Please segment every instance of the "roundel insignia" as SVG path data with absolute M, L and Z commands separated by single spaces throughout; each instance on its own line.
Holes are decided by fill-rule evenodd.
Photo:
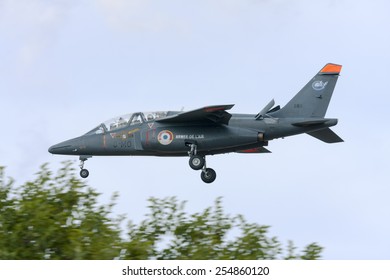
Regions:
M 321 90 L 325 89 L 325 88 L 328 83 L 328 81 L 325 82 L 321 81 L 317 81 L 319 80 L 315 81 L 312 84 L 312 88 L 317 91 L 321 91 Z
M 172 142 L 174 137 L 172 132 L 168 130 L 164 130 L 159 133 L 157 138 L 159 143 L 163 145 L 168 145 Z

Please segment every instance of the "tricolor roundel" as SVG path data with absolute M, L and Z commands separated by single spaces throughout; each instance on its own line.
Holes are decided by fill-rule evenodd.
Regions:
M 168 130 L 164 130 L 159 133 L 157 138 L 159 143 L 163 145 L 168 145 L 173 141 L 174 137 L 172 132 Z

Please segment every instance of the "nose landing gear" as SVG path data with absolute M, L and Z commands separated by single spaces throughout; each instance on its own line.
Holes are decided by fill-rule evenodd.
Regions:
M 207 183 L 211 183 L 215 181 L 216 177 L 216 172 L 211 168 L 207 168 L 206 165 L 206 160 L 205 156 L 197 155 L 197 145 L 195 144 L 188 144 L 188 145 L 191 149 L 188 153 L 190 157 L 189 162 L 190 167 L 194 170 L 201 170 L 202 168 L 201 178 L 203 182 Z
M 81 170 L 80 172 L 80 176 L 83 178 L 87 178 L 89 175 L 89 171 L 86 169 L 84 169 L 84 162 L 90 158 L 92 157 L 90 156 L 80 156 L 80 163 L 79 165 Z
M 83 178 L 87 178 L 89 175 L 89 171 L 86 169 L 81 169 L 80 174 L 81 177 Z

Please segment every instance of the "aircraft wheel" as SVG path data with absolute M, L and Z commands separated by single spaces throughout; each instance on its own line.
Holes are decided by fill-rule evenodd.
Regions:
M 87 178 L 89 175 L 89 171 L 86 169 L 82 169 L 80 172 L 80 176 L 83 178 Z
M 206 183 L 211 183 L 215 181 L 216 177 L 216 172 L 211 168 L 206 168 L 201 174 L 201 179 Z
M 202 169 L 205 163 L 205 161 L 204 157 L 197 155 L 191 156 L 189 163 L 190 167 L 194 170 L 198 170 Z

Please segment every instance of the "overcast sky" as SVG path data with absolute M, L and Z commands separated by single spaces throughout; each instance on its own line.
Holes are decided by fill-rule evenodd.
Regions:
M 207 157 L 208 165 L 217 171 L 217 181 L 209 185 L 200 181 L 200 173 L 189 168 L 187 158 L 125 157 L 95 157 L 85 163 L 91 174 L 87 182 L 102 193 L 102 202 L 107 201 L 115 190 L 121 194 L 115 210 L 138 222 L 146 212 L 147 198 L 174 196 L 187 201 L 188 212 L 199 211 L 211 205 L 217 197 L 222 196 L 225 210 L 230 214 L 243 214 L 249 221 L 272 226 L 271 233 L 287 245 L 287 240 L 293 240 L 300 247 L 315 241 L 325 247 L 324 259 L 390 259 L 389 119 L 390 3 L 384 0 L 363 1 L 357 0 L 210 0 L 206 1 L 152 0 L 0 0 L 0 115 L 1 125 L 0 165 L 7 166 L 7 174 L 18 179 L 19 184 L 31 178 L 42 163 L 49 162 L 52 169 L 59 168 L 60 162 L 73 157 L 51 155 L 47 151 L 49 146 L 84 133 L 111 117 L 135 111 L 194 109 L 212 104 L 236 104 L 231 113 L 258 113 L 273 97 L 282 107 L 328 62 L 342 64 L 343 68 L 326 116 L 338 118 L 340 122 L 333 130 L 344 139 L 344 143 L 329 145 L 307 135 L 275 140 L 268 145 L 273 154 L 248 155 L 232 154 Z

